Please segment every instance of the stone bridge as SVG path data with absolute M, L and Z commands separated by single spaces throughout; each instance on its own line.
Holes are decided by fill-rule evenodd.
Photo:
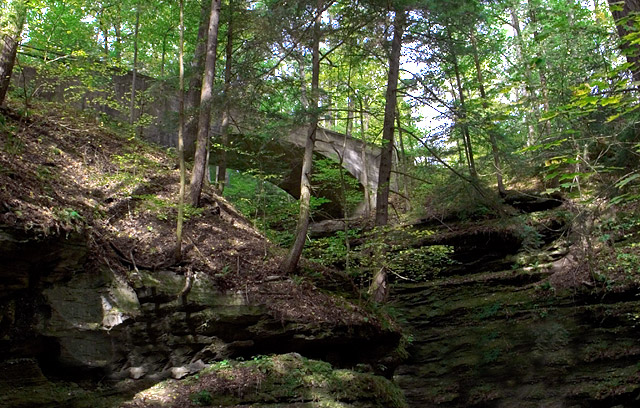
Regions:
M 280 180 L 274 183 L 295 197 L 299 197 L 302 156 L 309 126 L 285 127 L 277 131 L 278 136 L 268 140 L 257 138 L 245 129 L 233 128 L 231 132 L 231 148 L 227 157 L 228 168 L 242 171 L 259 168 L 265 173 L 278 176 Z M 89 110 L 123 121 L 129 121 L 129 96 L 131 91 L 132 73 L 127 73 L 101 79 L 109 85 L 100 90 L 90 90 L 78 80 L 69 78 L 42 78 L 33 68 L 24 67 L 13 79 L 13 88 L 23 88 L 24 93 L 33 89 L 33 95 L 44 99 L 63 103 L 80 110 Z M 149 141 L 168 147 L 177 147 L 178 99 L 175 90 L 162 82 L 150 77 L 138 74 L 136 88 L 138 95 L 144 95 L 136 111 L 136 117 L 148 117 L 151 122 L 138 129 L 139 135 Z M 341 133 L 318 127 L 314 152 L 341 163 L 343 167 L 363 185 L 369 185 L 374 205 L 377 188 L 380 148 Z M 317 192 L 333 201 L 335 206 L 339 202 L 336 194 L 337 186 L 317 186 Z M 343 216 L 341 209 L 335 208 L 329 212 L 335 217 Z M 211 164 L 216 165 L 216 156 L 214 152 L 211 157 Z M 219 134 L 213 124 L 211 135 Z M 240 113 L 235 119 L 242 122 Z

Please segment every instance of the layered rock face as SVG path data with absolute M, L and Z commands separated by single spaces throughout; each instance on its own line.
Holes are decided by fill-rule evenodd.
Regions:
M 320 324 L 283 319 L 251 299 L 251 293 L 241 290 L 224 292 L 205 274 L 196 274 L 188 286 L 184 275 L 168 270 L 150 271 L 133 269 L 129 276 L 120 276 L 111 270 L 107 261 L 97 269 L 88 269 L 88 249 L 85 236 L 80 234 L 58 237 L 39 237 L 5 228 L 0 230 L 0 260 L 2 280 L 0 286 L 0 405 L 21 406 L 46 406 L 61 397 L 44 391 L 38 400 L 32 386 L 50 385 L 49 380 L 65 379 L 74 381 L 91 379 L 132 385 L 137 379 L 147 384 L 169 377 L 180 378 L 202 369 L 206 362 L 241 356 L 295 351 L 310 357 L 321 358 L 340 366 L 380 359 L 399 339 L 395 331 L 383 331 L 371 325 Z
M 397 370 L 395 377 L 413 407 L 637 407 L 640 395 L 640 328 L 637 323 L 640 305 L 636 290 L 616 293 L 575 289 L 559 291 L 550 284 L 549 276 L 561 269 L 572 274 L 572 264 L 567 261 L 568 248 L 559 240 L 534 253 L 523 253 L 494 261 L 491 265 L 503 265 L 500 269 L 487 270 L 483 264 L 458 265 L 426 283 L 395 285 L 391 296 L 399 313 L 414 336 L 409 360 Z

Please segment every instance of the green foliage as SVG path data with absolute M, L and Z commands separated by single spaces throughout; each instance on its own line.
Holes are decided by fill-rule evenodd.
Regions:
M 363 196 L 359 182 L 349 174 L 338 163 L 333 160 L 326 158 L 314 161 L 314 170 L 312 176 L 312 180 L 334 191 L 338 191 L 341 203 L 344 207 L 345 214 L 349 214 L 354 210 L 356 206 L 362 202 Z M 318 191 L 318 195 L 322 196 L 322 191 Z
M 61 224 L 63 228 L 67 230 L 81 232 L 85 225 L 85 220 L 83 216 L 77 211 L 71 208 L 53 208 L 53 214 L 54 218 Z
M 354 239 L 360 236 L 358 231 L 353 229 L 349 229 L 346 234 L 345 231 L 338 231 L 327 237 L 313 239 L 305 246 L 303 254 L 309 260 L 328 266 L 345 267 L 346 263 L 347 251 L 346 239 Z
M 638 251 L 639 244 L 634 243 L 627 248 L 621 249 L 616 249 L 615 254 L 615 264 L 610 266 L 611 269 L 616 268 L 620 269 L 629 277 L 635 280 L 637 280 L 640 275 L 640 251 Z
M 455 175 L 445 175 L 441 182 L 429 189 L 426 195 L 423 199 L 425 203 L 419 208 L 423 211 L 421 216 L 438 220 L 458 220 L 462 221 L 473 220 L 478 220 L 495 217 L 497 215 L 495 209 L 500 207 L 499 197 L 485 190 L 484 197 L 472 186 L 465 182 L 461 182 Z
M 489 304 L 485 306 L 476 312 L 475 318 L 479 320 L 483 320 L 491 318 L 497 315 L 501 308 L 502 308 L 502 304 L 499 302 L 494 302 L 496 303 Z
M 522 240 L 522 247 L 526 250 L 530 250 L 528 251 L 539 249 L 543 243 L 543 239 L 542 235 L 538 232 L 536 228 L 532 226 L 527 224 L 523 224 L 519 230 L 519 233 Z
M 147 194 L 143 195 L 133 195 L 132 198 L 140 201 L 141 203 L 135 211 L 144 211 L 152 213 L 160 220 L 165 221 L 176 215 L 178 204 L 170 200 L 162 198 L 152 194 Z M 204 208 L 197 208 L 185 203 L 183 216 L 185 221 L 195 217 L 201 216 L 204 211 Z
M 420 282 L 428 281 L 437 277 L 439 273 L 448 267 L 457 263 L 450 257 L 453 253 L 453 247 L 444 245 L 434 245 L 411 249 L 403 249 L 398 252 L 392 252 L 387 255 L 387 264 L 390 270 L 403 277 Z
M 333 267 L 344 268 L 348 265 L 347 272 L 366 286 L 375 269 L 380 267 L 380 260 L 376 258 L 379 254 L 384 254 L 381 261 L 391 274 L 391 279 L 406 279 L 418 282 L 428 281 L 438 276 L 439 273 L 457 263 L 450 257 L 453 253 L 453 247 L 444 245 L 429 245 L 416 248 L 406 247 L 412 242 L 418 241 L 433 232 L 426 230 L 415 230 L 385 227 L 363 233 L 357 230 L 351 229 L 347 232 L 346 237 L 350 242 L 359 243 L 352 246 L 348 253 L 344 231 L 338 231 L 328 237 L 312 239 L 305 248 L 304 253 L 306 258 L 324 265 Z M 395 241 L 393 245 L 388 242 Z
M 245 174 L 239 172 L 231 171 L 229 175 L 229 182 L 224 191 L 224 196 L 244 215 L 248 218 L 275 243 L 285 246 L 293 240 L 293 232 L 298 213 L 298 202 L 285 192 L 269 182 L 267 178 Z
M 9 131 L 4 143 L 3 148 L 6 152 L 10 154 L 17 155 L 22 152 L 24 148 L 24 144 L 21 139 L 16 136 L 11 132 Z
M 341 407 L 354 401 L 373 407 L 396 408 L 403 408 L 407 406 L 402 393 L 394 384 L 387 380 L 373 375 L 348 370 L 336 369 L 326 362 L 307 359 L 297 354 L 268 356 L 256 356 L 246 362 L 228 361 L 223 365 L 218 363 L 200 373 L 200 377 L 216 375 L 216 389 L 206 389 L 208 395 L 201 390 L 190 395 L 193 402 L 197 395 L 204 396 L 208 405 L 240 405 L 258 403 L 264 401 L 292 402 L 309 401 L 315 406 L 326 407 Z M 234 381 L 240 375 L 246 383 L 239 385 Z M 194 389 L 200 388 L 196 380 L 191 383 Z M 209 394 L 213 400 L 207 399 Z
M 210 392 L 206 390 L 203 390 L 198 392 L 191 395 L 190 398 L 193 402 L 195 404 L 201 406 L 211 406 L 213 403 L 213 397 Z

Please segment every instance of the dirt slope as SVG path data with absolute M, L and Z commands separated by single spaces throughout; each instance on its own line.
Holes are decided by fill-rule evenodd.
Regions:
M 334 297 L 313 289 L 313 283 L 281 276 L 278 270 L 282 250 L 273 246 L 222 198 L 209 189 L 203 191 L 203 208 L 187 208 L 183 247 L 186 256 L 178 265 L 173 258 L 179 184 L 179 174 L 175 152 L 163 150 L 127 136 L 128 130 L 115 124 L 107 125 L 74 111 L 66 111 L 56 105 L 39 105 L 26 117 L 11 109 L 0 111 L 0 224 L 33 232 L 42 236 L 63 235 L 72 231 L 86 231 L 91 243 L 91 262 L 105 264 L 127 276 L 127 272 L 136 268 L 147 269 L 170 268 L 182 273 L 189 271 L 214 276 L 221 286 L 229 289 L 240 287 L 251 292 L 257 302 L 264 303 L 283 317 L 306 321 L 334 321 L 347 324 L 375 320 L 360 308 L 339 306 Z

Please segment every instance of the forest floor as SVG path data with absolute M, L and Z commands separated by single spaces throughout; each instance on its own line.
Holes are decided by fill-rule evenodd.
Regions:
M 203 192 L 200 209 L 187 206 L 185 213 L 183 259 L 179 263 L 175 260 L 177 207 L 179 187 L 179 171 L 175 151 L 152 146 L 135 138 L 123 136 L 128 130 L 104 126 L 91 116 L 81 117 L 77 111 L 65 111 L 58 105 L 36 106 L 27 118 L 11 110 L 0 110 L 0 131 L 2 135 L 0 150 L 0 223 L 21 229 L 30 230 L 42 236 L 67 234 L 73 231 L 86 231 L 90 238 L 92 262 L 108 265 L 126 277 L 129 268 L 151 269 L 170 268 L 179 271 L 202 272 L 214 277 L 220 288 L 230 290 L 236 288 L 247 290 L 254 302 L 263 303 L 282 318 L 306 321 L 354 323 L 375 320 L 363 308 L 345 309 L 337 306 L 335 297 L 314 289 L 311 281 L 283 276 L 279 270 L 283 250 L 273 245 L 224 199 L 207 186 Z M 314 269 L 314 275 L 344 284 L 344 291 L 352 290 L 347 279 L 333 271 L 302 262 L 302 270 Z M 46 117 L 37 112 L 46 112 Z

